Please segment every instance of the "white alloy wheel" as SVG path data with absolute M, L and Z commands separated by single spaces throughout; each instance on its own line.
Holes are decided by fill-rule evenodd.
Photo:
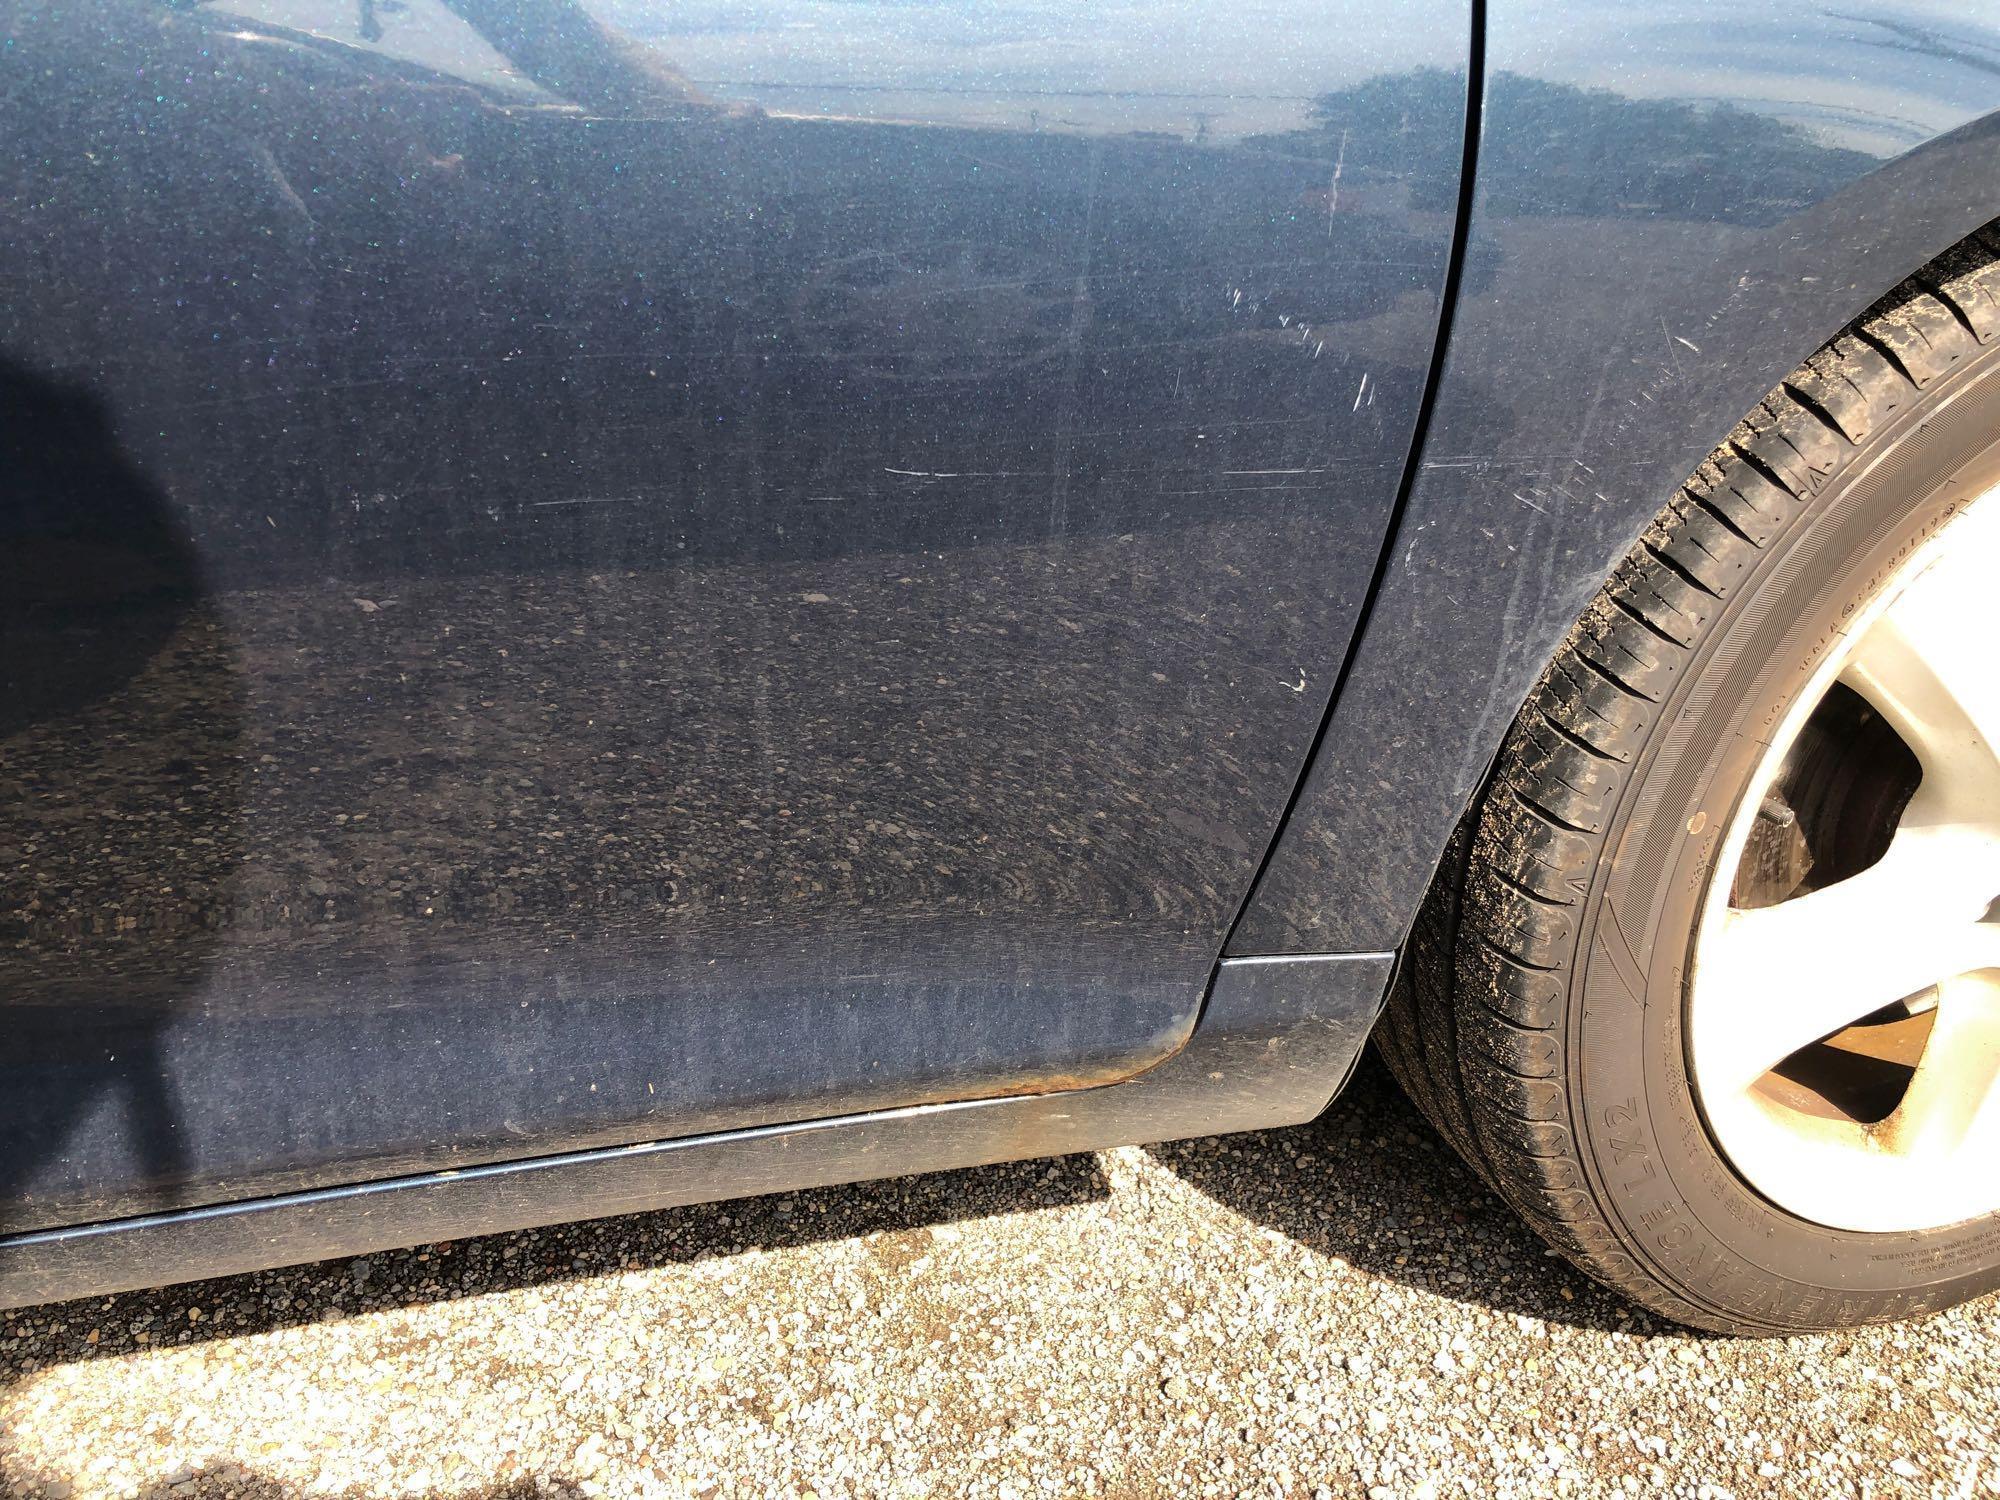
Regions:
M 1939 1228 L 2000 1210 L 2000 489 L 1984 494 L 1938 531 L 1859 610 L 1772 740 L 1724 836 L 1700 919 L 1687 1001 L 1688 1054 L 1697 1096 L 1717 1146 L 1751 1187 L 1789 1213 L 1832 1228 L 1881 1233 Z

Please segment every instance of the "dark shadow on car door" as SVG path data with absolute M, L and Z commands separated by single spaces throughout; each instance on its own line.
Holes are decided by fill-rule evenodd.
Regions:
M 557 0 L 98 0 L 8 13 L 0 349 L 7 359 L 0 538 L 43 582 L 9 597 L 0 819 L 1 1227 L 23 1229 L 408 1172 L 854 1110 L 1113 1081 L 1177 1047 L 1321 718 L 1400 480 L 1436 328 L 1462 142 L 1467 11 L 1456 0 L 1056 7 L 1020 0 L 826 6 Z M 65 656 L 64 692 L 20 690 L 47 653 Z M 1364 131 L 1321 101 L 1377 94 Z

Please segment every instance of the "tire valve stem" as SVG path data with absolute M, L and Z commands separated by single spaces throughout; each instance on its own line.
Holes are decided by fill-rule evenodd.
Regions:
M 1797 822 L 1797 814 L 1780 794 L 1773 792 L 1764 797 L 1758 809 L 1758 817 L 1782 828 L 1789 828 Z
M 1813 868 L 1814 860 L 1796 811 L 1779 791 L 1774 790 L 1763 797 L 1732 885 L 1732 904 L 1744 909 L 1773 905 L 1798 892 Z

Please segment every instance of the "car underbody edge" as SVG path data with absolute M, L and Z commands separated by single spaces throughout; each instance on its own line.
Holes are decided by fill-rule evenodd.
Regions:
M 176 1280 L 192 1280 L 434 1241 L 774 1192 L 1305 1121 L 1320 1113 L 1351 1071 L 1383 1002 L 1394 961 L 1387 952 L 1223 961 L 1197 1027 L 1184 1048 L 1136 1079 L 1095 1088 L 897 1109 L 475 1167 L 0 1238 L 0 1308 L 95 1295 Z

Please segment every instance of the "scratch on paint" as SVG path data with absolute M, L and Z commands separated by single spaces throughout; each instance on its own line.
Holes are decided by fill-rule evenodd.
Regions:
M 1343 130 L 1329 187 L 1327 221 L 1327 232 L 1330 239 L 1334 231 L 1334 217 L 1338 207 L 1340 184 L 1344 168 L 1344 160 L 1348 137 L 1348 132 Z
M 1351 409 L 1357 413 L 1362 403 L 1363 397 L 1367 390 L 1369 374 L 1365 371 Z
M 261 142 L 250 144 L 248 148 L 251 158 L 276 191 L 279 197 L 309 231 L 316 228 L 315 222 L 307 206 L 292 184 L 269 146 Z
M 1678 336 L 1674 336 L 1674 341 L 1683 345 L 1699 355 L 1700 351 L 1699 347 L 1686 338 Z
M 1531 499 L 1515 491 L 1513 498 L 1523 505 L 1545 516 L 1549 514 L 1545 508 L 1537 504 Z

